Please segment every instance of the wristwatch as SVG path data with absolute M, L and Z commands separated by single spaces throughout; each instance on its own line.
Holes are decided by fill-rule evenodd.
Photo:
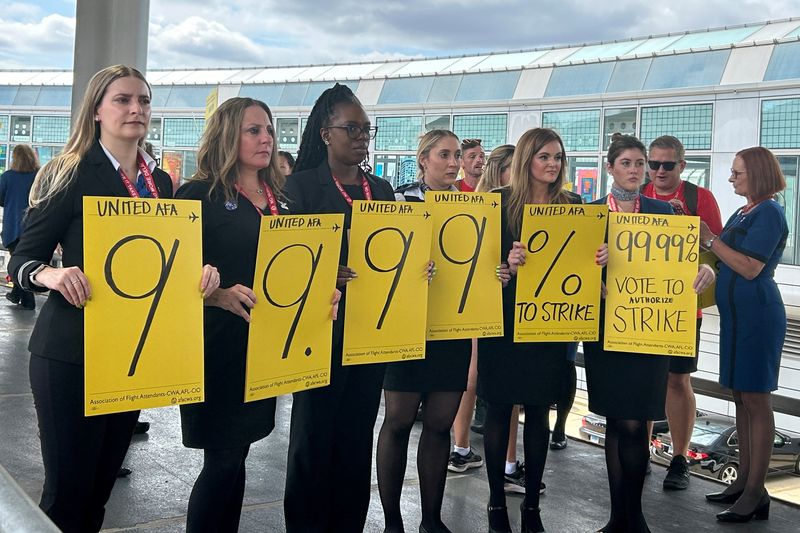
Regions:
M 35 280 L 35 276 L 49 265 L 45 263 L 42 263 L 34 269 L 29 273 L 29 281 L 31 285 L 39 287 L 45 286 Z
M 717 238 L 717 236 L 713 236 L 703 243 L 703 244 L 706 249 L 711 249 L 713 243 Z

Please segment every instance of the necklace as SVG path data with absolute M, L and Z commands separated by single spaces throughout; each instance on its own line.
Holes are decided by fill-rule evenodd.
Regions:
M 616 186 L 617 185 L 612 185 L 611 190 L 611 195 L 618 201 L 631 201 L 639 197 L 639 190 L 629 191 Z

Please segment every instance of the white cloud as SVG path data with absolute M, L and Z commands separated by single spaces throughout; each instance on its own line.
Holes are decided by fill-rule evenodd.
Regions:
M 5 66 L 20 68 L 54 67 L 69 68 L 72 63 L 72 53 L 74 45 L 75 19 L 56 14 L 51 14 L 30 22 L 0 18 L 0 27 L 4 28 L 0 36 L 0 59 Z

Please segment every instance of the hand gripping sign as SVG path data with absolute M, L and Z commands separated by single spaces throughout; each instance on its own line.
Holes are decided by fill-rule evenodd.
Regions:
M 92 289 L 92 298 L 85 308 L 85 413 L 88 416 L 180 404 L 204 401 L 203 330 L 203 300 L 199 287 L 202 268 L 201 205 L 199 201 L 106 197 L 84 197 L 84 269 Z
M 595 264 L 595 253 L 604 241 L 608 211 L 607 206 L 555 204 L 551 205 L 526 205 L 521 236 L 526 252 L 526 263 L 519 269 L 516 293 L 514 324 L 514 342 L 552 342 L 597 340 L 599 335 L 599 317 L 602 269 Z
M 332 318 L 331 302 L 334 295 L 341 243 L 343 214 L 295 216 L 291 215 L 262 217 L 257 259 L 253 286 L 257 302 L 251 313 L 246 368 L 245 401 L 253 401 L 328 385 L 330 381 Z
M 435 261 L 438 271 L 429 288 L 427 340 L 457 339 L 496 336 L 503 336 L 502 299 L 502 286 L 496 275 L 496 269 L 500 262 L 500 195 L 496 193 L 468 193 L 444 191 L 427 191 L 425 204 L 432 216 L 433 231 L 431 242 L 431 258 Z
M 344 365 L 387 362 L 424 358 L 428 291 L 426 266 L 430 258 L 431 218 L 427 206 L 423 203 L 368 201 L 354 201 L 349 250 L 349 265 L 359 276 L 348 283 L 347 289 L 343 360 Z
M 608 291 L 605 316 L 604 346 L 605 350 L 693 357 L 695 353 L 697 298 L 692 286 L 698 270 L 699 248 L 699 216 L 654 215 L 635 213 L 610 213 L 608 238 L 609 252 L 606 285 Z

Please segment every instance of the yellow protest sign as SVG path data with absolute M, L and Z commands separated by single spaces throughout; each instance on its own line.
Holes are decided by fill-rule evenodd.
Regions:
M 348 266 L 356 272 L 357 278 L 348 283 L 344 329 L 343 365 L 366 364 L 424 358 L 428 288 L 426 266 L 430 258 L 431 223 L 429 210 L 425 203 L 368 201 L 354 201 L 350 239 Z
M 87 416 L 204 401 L 203 329 L 203 299 L 199 288 L 202 268 L 201 203 L 193 200 L 149 199 L 110 197 L 84 197 L 84 271 L 92 288 L 92 297 L 85 308 L 85 412 Z
M 496 275 L 496 268 L 500 262 L 500 195 L 496 193 L 469 193 L 445 191 L 427 191 L 426 203 L 432 219 L 431 259 L 435 261 L 438 271 L 429 288 L 428 303 L 427 340 L 435 340 L 503 336 L 502 297 L 502 286 Z
M 706 290 L 698 295 L 698 308 L 703 309 L 716 305 L 715 289 L 716 279 Z M 717 274 L 719 269 L 717 265 L 719 260 L 714 252 L 708 251 L 704 251 L 700 253 L 699 262 L 702 264 L 708 264 Z
M 658 215 L 634 213 L 610 213 L 608 238 L 609 250 L 606 285 L 608 291 L 605 316 L 604 346 L 605 350 L 693 357 L 695 353 L 697 298 L 692 286 L 698 267 L 699 218 L 694 216 Z
M 340 253 L 342 228 L 344 215 L 340 214 L 294 216 L 290 215 L 262 217 L 259 243 L 253 287 L 258 301 L 251 312 L 246 367 L 245 401 L 253 401 L 328 385 L 330 381 L 332 323 L 332 299 L 334 294 Z
M 606 205 L 551 204 L 547 205 L 526 205 L 520 241 L 526 246 L 526 264 L 519 268 L 517 279 L 514 324 L 514 342 L 528 342 L 593 341 L 599 338 L 599 317 L 602 269 L 595 263 L 595 252 L 604 242 L 608 211 Z

